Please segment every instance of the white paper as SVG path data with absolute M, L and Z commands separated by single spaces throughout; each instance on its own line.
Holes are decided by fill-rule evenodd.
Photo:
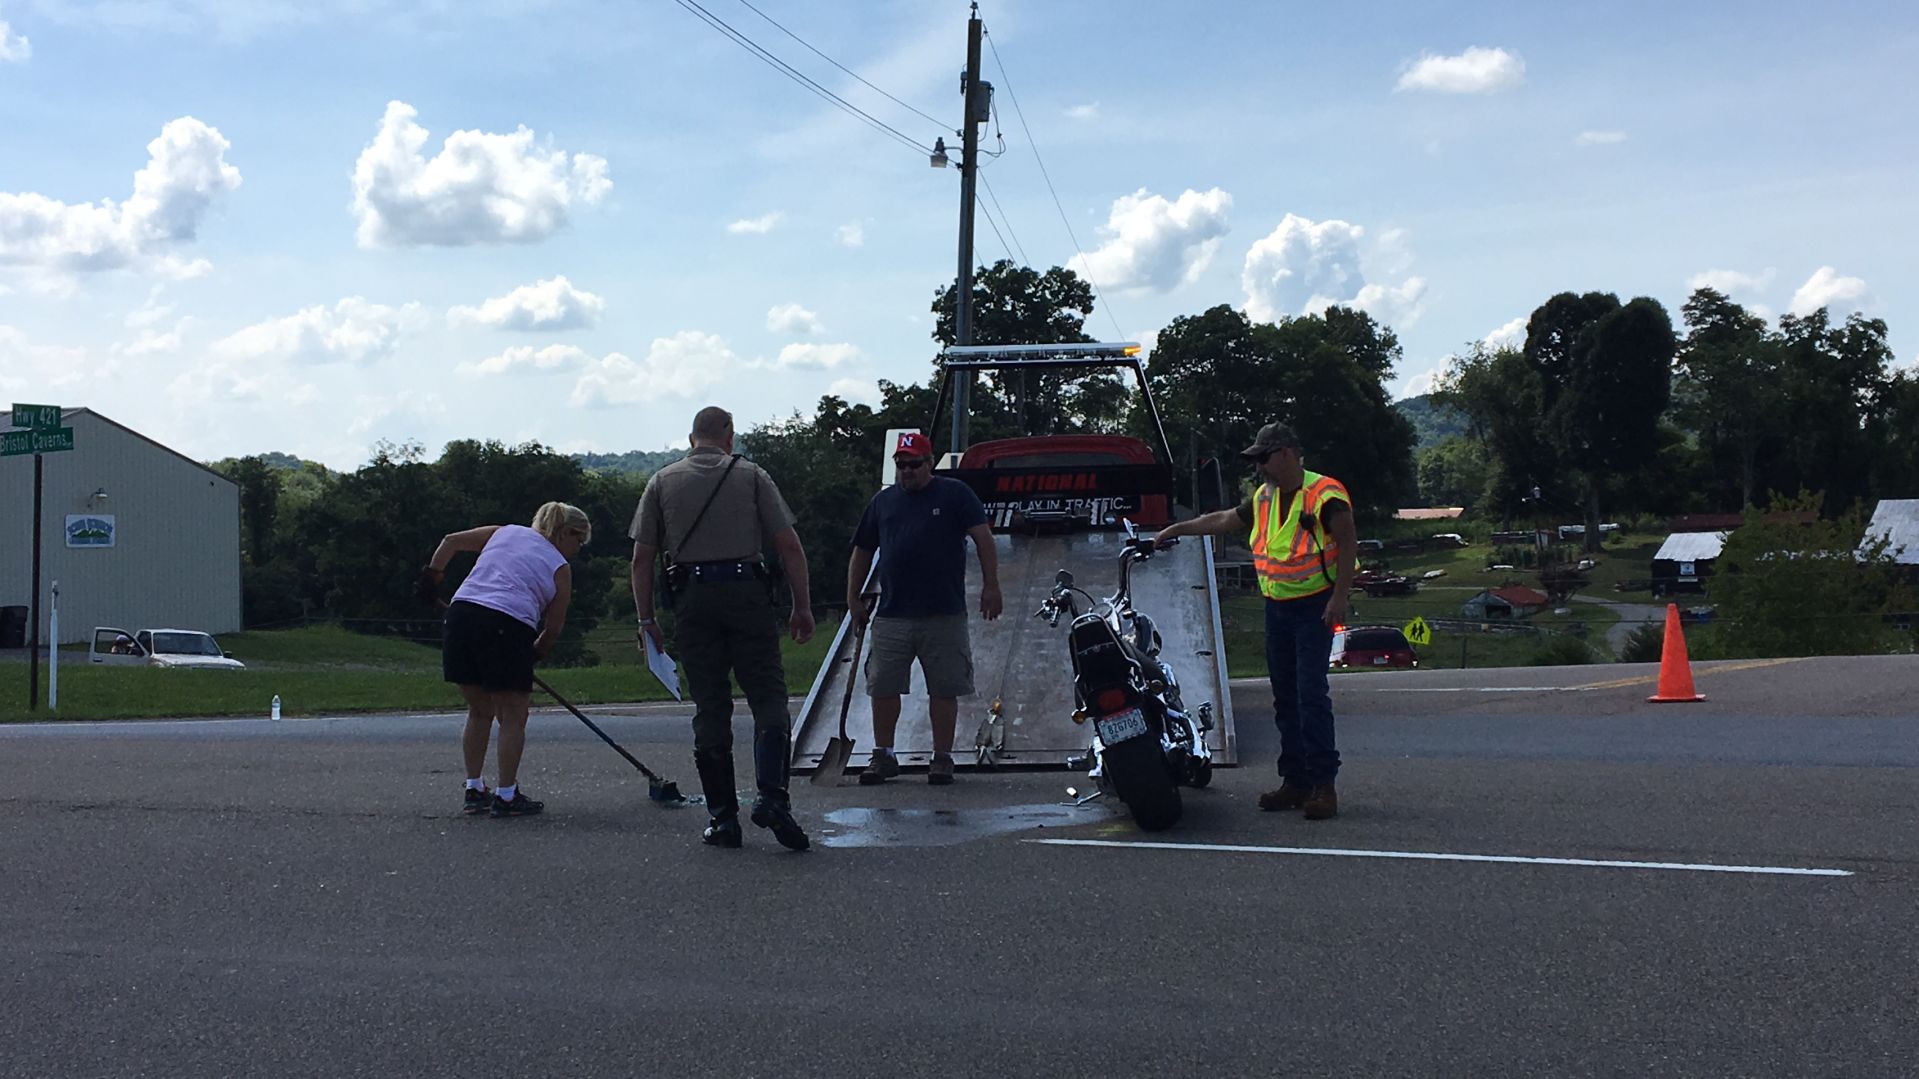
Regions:
M 658 646 L 650 635 L 642 633 L 648 667 L 677 702 L 683 700 L 675 661 Z

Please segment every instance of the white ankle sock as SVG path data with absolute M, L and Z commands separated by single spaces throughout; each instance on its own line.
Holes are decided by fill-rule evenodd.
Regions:
M 482 791 L 483 793 L 487 789 L 483 778 L 473 778 L 465 780 L 466 789 Z
M 876 746 L 874 751 L 875 755 L 883 755 L 890 758 L 895 756 L 895 752 L 893 747 L 883 746 Z
M 508 801 L 512 801 L 516 795 L 517 788 L 517 784 L 514 785 L 497 787 L 496 792 L 497 796 L 503 800 Z

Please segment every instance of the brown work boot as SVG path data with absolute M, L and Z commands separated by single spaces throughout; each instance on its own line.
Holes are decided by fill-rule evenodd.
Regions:
M 1262 793 L 1258 800 L 1258 807 L 1263 811 L 1289 811 L 1301 809 L 1306 803 L 1311 791 L 1309 786 L 1288 779 L 1283 781 L 1279 788 Z
M 1302 806 L 1305 818 L 1311 820 L 1325 820 L 1336 816 L 1338 812 L 1337 796 L 1334 784 L 1330 782 L 1313 785 L 1310 794 Z

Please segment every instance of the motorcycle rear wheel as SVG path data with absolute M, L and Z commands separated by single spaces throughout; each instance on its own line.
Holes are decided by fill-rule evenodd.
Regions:
M 1183 808 L 1180 793 L 1154 738 L 1142 736 L 1105 748 L 1102 773 L 1111 782 L 1118 797 L 1127 805 L 1139 827 L 1145 831 L 1157 831 L 1172 827 L 1181 819 Z

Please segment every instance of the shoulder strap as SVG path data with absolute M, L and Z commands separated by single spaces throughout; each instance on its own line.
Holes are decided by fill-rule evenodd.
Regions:
M 673 551 L 676 559 L 679 552 L 703 520 L 706 513 L 722 488 L 729 474 L 742 458 L 742 454 L 732 454 L 729 462 L 693 521 L 682 535 L 678 544 L 674 546 Z M 662 528 L 664 527 L 662 513 Z

